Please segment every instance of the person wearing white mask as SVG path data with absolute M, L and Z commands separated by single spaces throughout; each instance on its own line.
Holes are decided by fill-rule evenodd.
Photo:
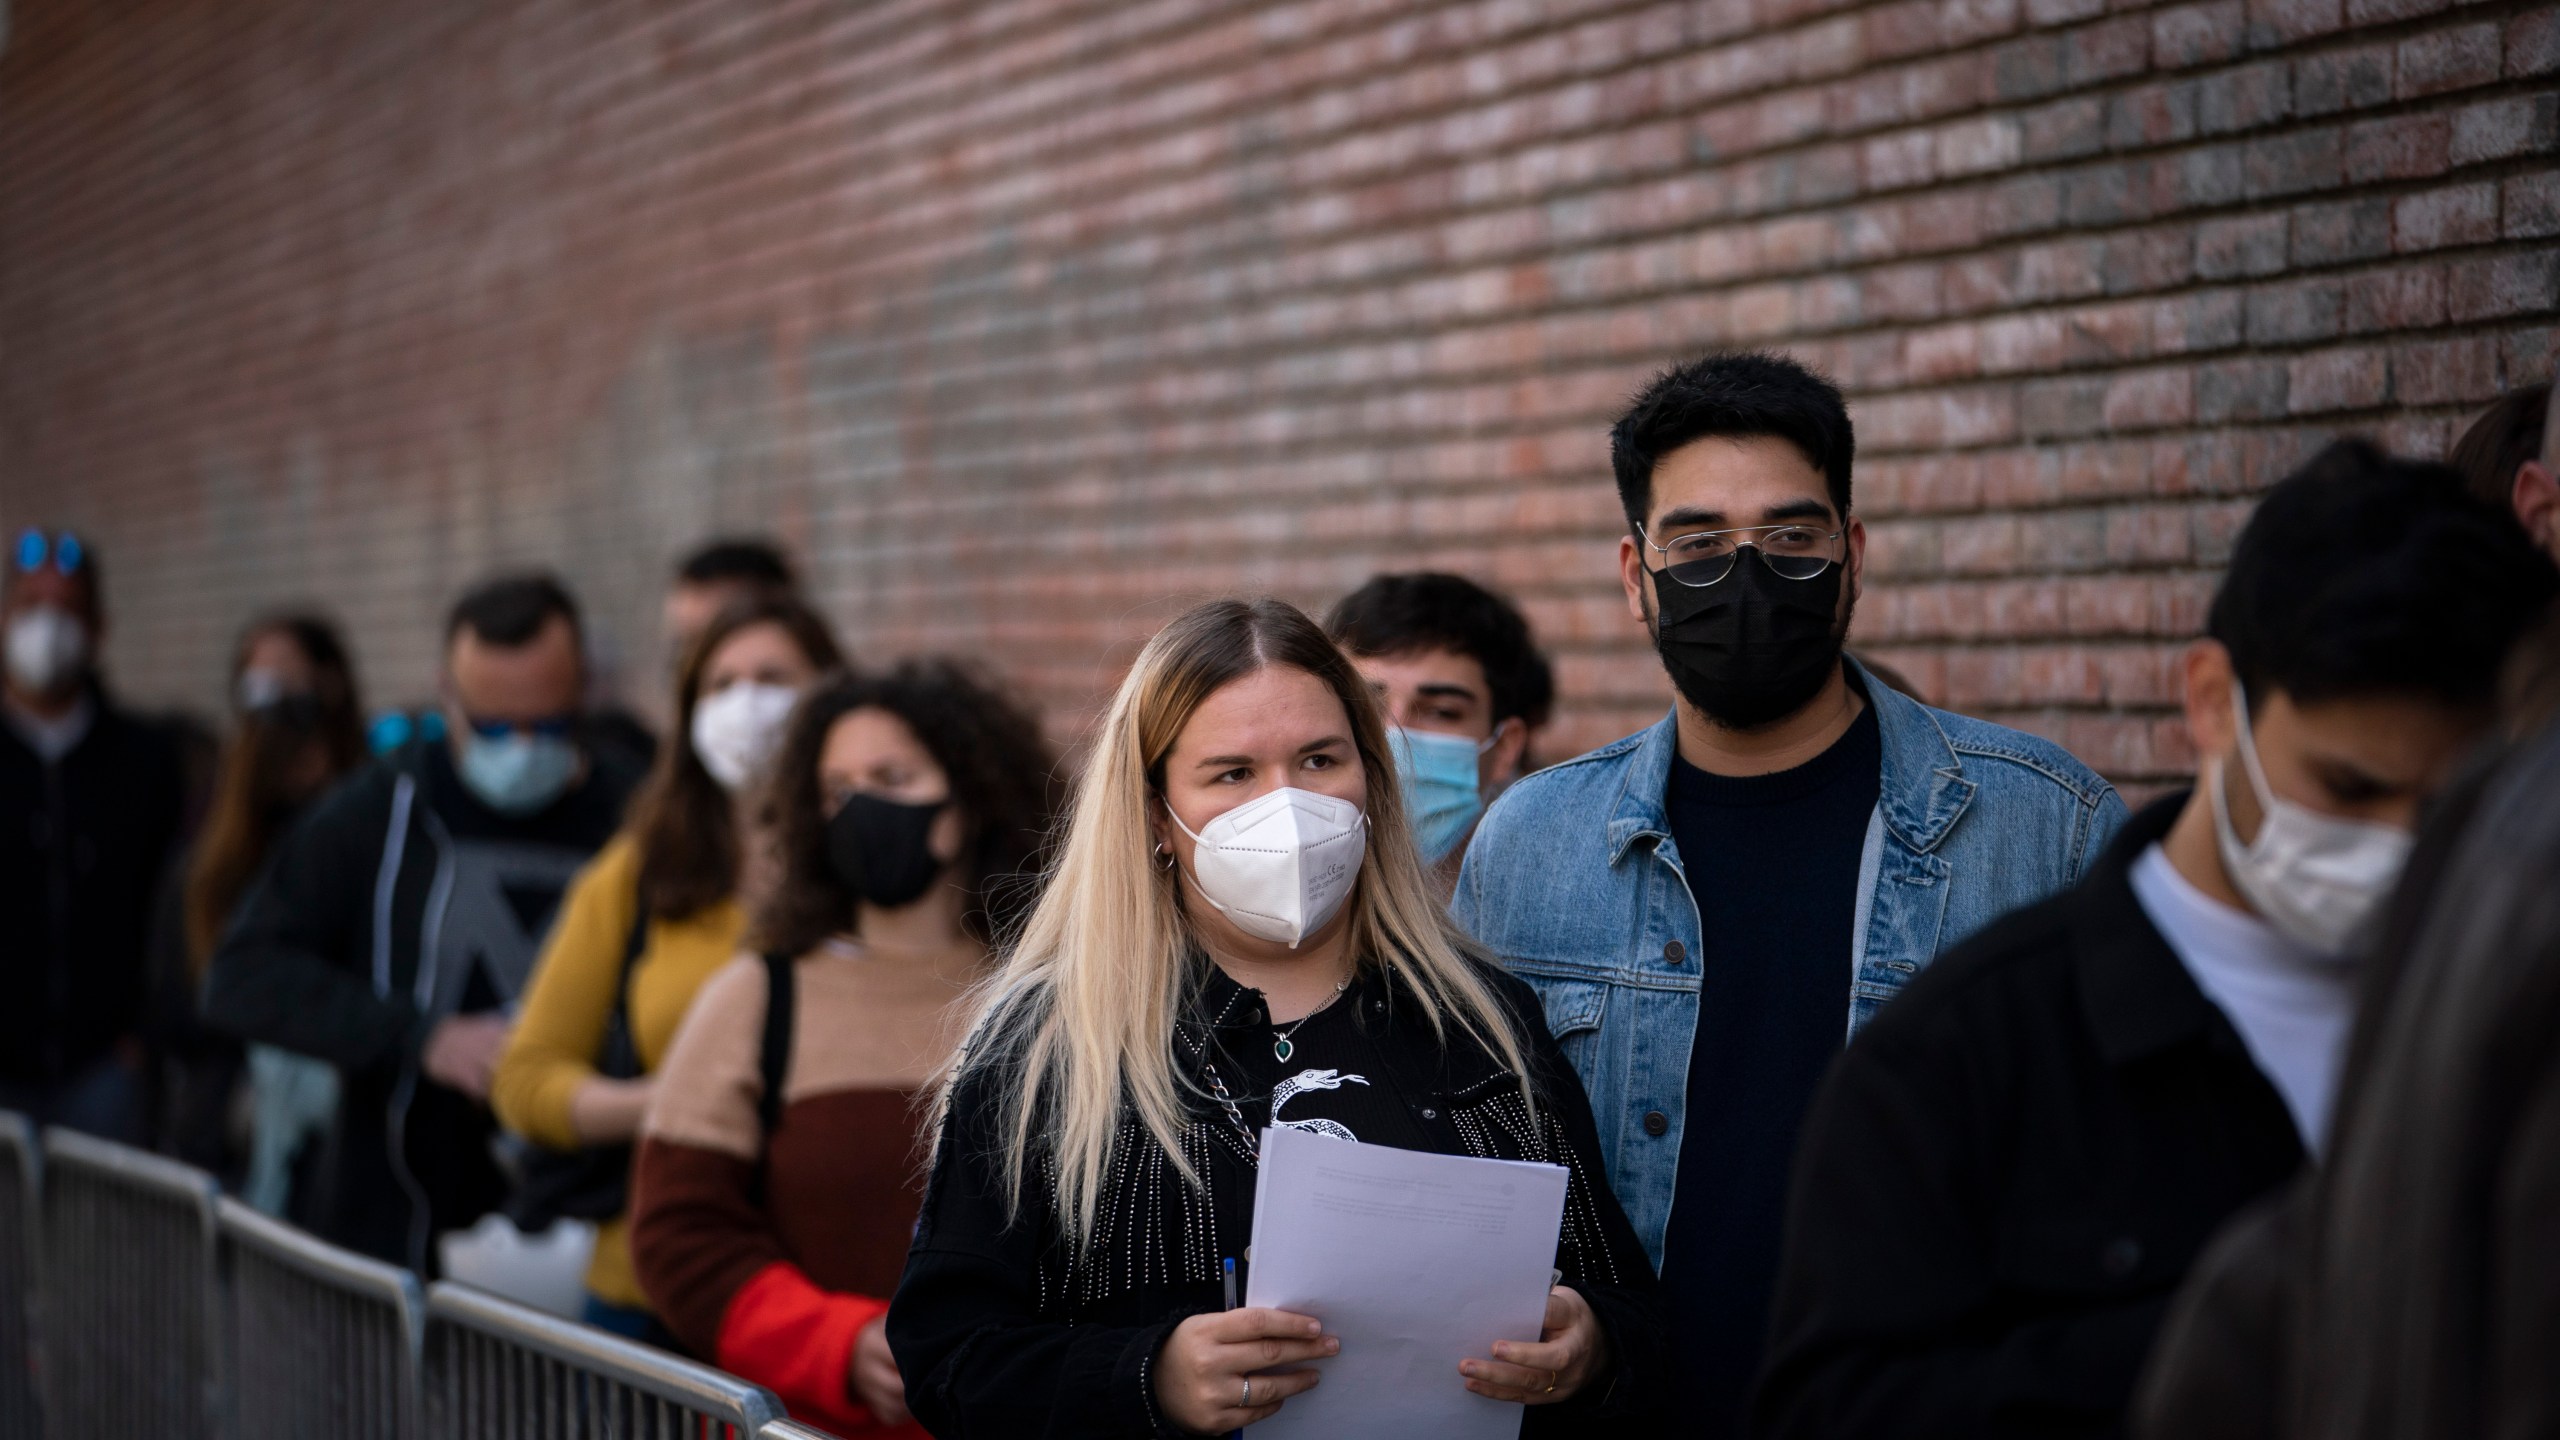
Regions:
M 11 927 L 0 947 L 0 1105 L 32 1119 L 138 1144 L 146 1140 L 143 1074 L 148 931 L 162 874 L 178 842 L 185 791 L 179 751 L 170 733 L 121 709 L 99 677 L 96 659 L 105 631 L 96 550 L 74 532 L 29 529 L 17 536 L 0 583 L 0 911 Z
M 1292 1365 L 1336 1352 L 1314 1318 L 1264 1309 L 1219 1310 L 1226 1263 L 1248 1263 L 1259 1129 L 1281 1124 L 1352 1142 L 1564 1164 L 1572 1174 L 1543 1339 L 1440 1359 L 1448 1385 L 1528 1406 L 1525 1435 L 1642 1433 L 1662 1349 L 1651 1268 L 1607 1185 L 1587 1102 L 1526 988 L 1480 957 L 1429 893 L 1371 688 L 1313 620 L 1280 601 L 1208 602 L 1173 620 L 1139 655 L 1099 727 L 1044 894 L 989 983 L 962 1055 L 935 1096 L 936 1151 L 917 1237 L 887 1320 L 912 1414 L 935 1434 L 1211 1435 L 1263 1420 L 1318 1381 Z
M 675 679 L 674 712 L 683 743 L 664 745 L 623 829 L 572 882 L 492 1080 L 491 1099 L 501 1124 L 530 1145 L 508 1211 L 521 1227 L 535 1231 L 562 1217 L 600 1222 L 586 1278 L 588 1321 L 636 1338 L 658 1335 L 626 1241 L 629 1154 L 654 1088 L 653 1076 L 699 987 L 736 954 L 756 897 L 769 885 L 771 865 L 757 814 L 770 761 L 795 705 L 820 676 L 843 666 L 843 656 L 825 620 L 791 595 L 778 593 L 736 599 L 693 634 Z
M 466 592 L 446 618 L 443 683 L 446 735 L 413 740 L 358 770 L 324 796 L 282 840 L 213 955 L 206 982 L 205 1022 L 214 1029 L 330 1063 L 340 1075 L 338 1116 L 316 1184 L 296 1186 L 292 1218 L 335 1242 L 432 1274 L 438 1233 L 471 1225 L 505 1199 L 508 1182 L 491 1155 L 490 1079 L 543 939 L 572 876 L 618 831 L 637 776 L 613 751 L 584 744 L 582 630 L 575 600 L 550 576 L 528 573 L 489 580 Z
M 2079 887 L 2000 921 L 1923 972 L 1847 1049 L 1815 1098 L 1795 1173 L 1769 1353 L 1753 1409 L 1755 1434 L 1790 1437 L 2116 1434 L 2168 1300 L 2218 1226 L 2323 1153 L 2367 924 L 2398 879 L 2419 813 L 2493 723 L 2492 699 L 2506 655 L 2560 591 L 2560 576 L 2514 523 L 2444 466 L 2395 461 L 2362 442 L 2339 442 L 2268 492 L 2240 535 L 2200 639 L 2171 671 L 2199 766 L 2197 787 L 2137 814 Z
M 1383 711 L 1408 814 L 1427 870 L 1444 901 L 1454 890 L 1467 844 L 1488 804 L 1528 769 L 1530 739 L 1548 721 L 1554 690 L 1552 671 L 1522 614 L 1509 601 L 1463 576 L 1419 571 L 1375 576 L 1335 604 L 1325 626 L 1370 685 Z

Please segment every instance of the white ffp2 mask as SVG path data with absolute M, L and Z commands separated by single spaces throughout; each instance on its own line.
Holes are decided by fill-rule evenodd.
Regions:
M 2266 921 L 2299 942 L 2325 954 L 2342 956 L 2355 932 L 2395 884 L 2414 842 L 2410 833 L 2396 827 L 2329 816 L 2275 795 L 2266 781 L 2254 744 L 2246 702 L 2234 683 L 2239 755 L 2263 816 L 2257 839 L 2243 845 L 2230 819 L 2222 764 L 2213 762 L 2206 777 L 2220 855 L 2232 883 Z
M 10 621 L 5 638 L 5 661 L 10 676 L 26 689 L 40 694 L 51 693 L 82 672 L 90 657 L 90 636 L 86 625 L 70 613 L 49 605 L 36 605 L 22 611 Z
M 708 772 L 724 789 L 734 792 L 745 786 L 768 762 L 778 746 L 785 725 L 801 694 L 793 687 L 741 680 L 700 698 L 695 705 L 689 737 L 696 754 Z
M 1362 810 L 1349 802 L 1295 788 L 1281 788 L 1223 813 L 1195 833 L 1176 816 L 1173 822 L 1195 841 L 1190 877 L 1202 897 L 1245 933 L 1293 948 L 1332 919 L 1352 891 L 1365 854 L 1366 824 Z

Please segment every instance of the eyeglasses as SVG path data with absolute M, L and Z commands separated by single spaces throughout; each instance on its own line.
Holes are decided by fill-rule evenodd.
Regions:
M 67 576 L 79 573 L 85 561 L 85 547 L 77 535 L 67 531 L 51 535 L 39 528 L 30 528 L 21 533 L 15 552 L 15 569 L 24 574 L 46 567 L 49 561 L 57 573 Z
M 1846 529 L 1826 532 L 1804 525 L 1775 525 L 1697 532 L 1676 537 L 1668 546 L 1654 543 L 1641 525 L 1636 528 L 1640 540 L 1664 557 L 1663 573 L 1684 587 L 1703 588 L 1721 582 L 1732 572 L 1743 548 L 1756 549 L 1771 572 L 1784 579 L 1812 580 L 1837 561 L 1836 544 Z

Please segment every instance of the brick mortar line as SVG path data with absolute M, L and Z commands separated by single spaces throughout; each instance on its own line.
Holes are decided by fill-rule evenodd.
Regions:
M 2025 101 L 2003 102 L 1996 100 L 1971 109 L 1954 111 L 1922 121 L 1906 121 L 1862 131 L 1832 132 L 1805 140 L 1719 157 L 1719 163 L 1770 158 L 1787 158 L 1861 138 L 1926 128 L 1931 129 L 1963 119 L 1995 117 L 2011 111 L 2023 113 L 2063 100 L 2084 98 L 2093 93 L 2116 93 L 2122 90 L 2144 88 L 2166 75 L 2198 79 L 2248 69 L 2274 58 L 2291 58 L 2366 47 L 2363 43 L 2349 43 L 2349 37 L 2360 42 L 2370 42 L 2374 37 L 2426 32 L 2430 28 L 2419 22 L 2399 22 L 2388 25 L 2377 25 L 2361 31 L 2341 32 L 2339 36 L 2322 38 L 2335 42 L 2248 53 L 2247 57 L 2222 64 L 2175 71 L 2145 70 L 2143 78 L 2117 77 L 2076 89 L 2067 86 Z M 1651 120 L 1598 120 L 1579 128 L 1542 131 L 1532 140 L 1513 150 L 1493 152 L 1498 156 L 1514 156 L 1544 144 L 1614 134 L 1645 124 L 1678 124 L 1679 113 L 1667 113 Z M 1415 162 L 1410 168 L 1384 171 L 1352 181 L 1337 183 L 1343 188 L 1366 186 L 1390 186 L 1418 175 L 1435 174 L 1469 164 L 1484 163 L 1482 157 L 1449 157 Z M 842 188 L 819 183 L 824 177 L 803 177 L 786 174 L 739 182 L 769 185 L 796 193 L 811 188 L 838 195 Z M 1223 173 L 1235 167 L 1212 160 L 1182 168 L 1149 172 L 1149 179 L 1184 180 Z M 2403 109 L 2417 108 L 2445 98 L 2441 95 L 2391 101 L 2367 111 L 2336 111 L 2338 118 L 2359 118 L 2368 114 L 2384 116 Z M 804 152 L 814 157 L 807 169 L 836 161 L 846 153 L 838 148 L 819 146 Z M 859 202 L 880 213 L 888 213 L 896 207 L 872 203 L 873 199 L 855 192 L 842 192 L 847 204 Z M 1872 72 L 1856 71 L 1805 87 L 1807 91 L 1824 89 L 1847 80 L 1869 76 Z M 936 181 L 918 187 L 917 194 L 952 194 L 965 189 Z M 1753 100 L 1750 94 L 1723 100 L 1699 110 L 1687 112 L 1692 117 L 1729 104 Z M 2232 136 L 2261 135 L 2286 128 L 2284 121 L 2258 129 L 2226 132 Z M 1092 193 L 1118 198 L 1127 196 L 1126 188 L 1097 185 Z M 882 249 L 866 234 L 857 237 L 866 252 L 877 254 Z M 1567 188 L 1562 194 L 1549 193 L 1541 200 L 1574 199 L 1577 193 Z M 2151 152 L 2139 148 L 2105 153 L 2130 157 Z M 2529 9 L 2531 0 L 2502 0 L 2503 4 Z M 1051 202 L 1047 208 L 1054 210 L 1073 205 L 1073 199 Z M 965 226 L 975 221 L 983 225 L 983 217 L 963 217 L 953 223 Z M 907 263 L 903 252 L 889 252 L 894 260 L 882 263 Z M 1985 42 L 1988 49 L 2014 42 L 2014 36 L 1997 42 Z M 1932 52 L 1929 61 L 1966 51 Z M 1758 100 L 1778 98 L 1769 92 L 1760 92 Z M 2169 142 L 2158 149 L 2175 149 L 2181 142 Z M 1516 208 L 1525 202 L 1508 201 L 1500 203 Z M 2067 37 L 2073 31 L 2057 30 L 2050 33 Z M 1870 191 L 1866 194 L 1900 193 L 1896 191 Z M 1167 184 L 1156 188 L 1170 191 L 1176 187 Z M 1187 129 L 1173 134 L 1195 133 Z M 2440 23 L 2434 29 L 2447 28 Z M 1930 188 L 1925 185 L 1910 188 Z
M 1923 52 L 1919 56 L 1906 57 L 1887 63 L 1887 67 L 1899 69 L 1915 68 L 1950 55 L 1960 55 L 1976 50 L 1985 50 L 2012 43 L 2020 36 L 2029 36 L 2041 33 L 2063 38 L 2087 30 L 2097 28 L 2122 18 L 2118 15 L 2075 27 L 2067 25 L 2049 27 L 2043 31 L 2027 28 L 1993 41 L 1986 41 L 1972 47 L 1960 47 L 1954 50 L 1938 52 Z M 1886 67 L 1866 67 L 1842 76 L 1829 78 L 1801 88 L 1808 92 L 1823 90 L 1852 77 L 1871 76 L 1877 69 Z M 1545 132 L 1541 138 L 1554 139 L 1560 134 L 1568 137 L 1588 133 L 1609 133 L 1610 123 L 1602 120 L 1581 131 Z M 1567 29 L 1596 22 L 1586 19 L 1562 23 L 1546 30 L 1526 32 L 1535 35 L 1550 33 L 1559 29 Z M 1496 109 L 1515 102 L 1511 97 L 1500 99 L 1479 104 L 1472 107 L 1478 111 Z M 953 188 L 937 182 L 923 187 L 923 193 L 947 193 Z M 1586 82 L 1576 81 L 1556 85 L 1541 94 L 1552 94 Z M 2208 66 L 2192 70 L 2169 73 L 2202 75 L 2212 72 L 2213 67 Z M 1735 103 L 1750 98 L 1752 92 L 1738 92 L 1737 96 L 1728 98 L 1721 103 Z M 2401 27 L 2387 25 L 2370 27 L 2368 32 L 2345 32 L 2359 34 L 2394 30 Z M 1714 50 L 1728 47 L 1720 45 L 1704 47 L 1687 53 L 1694 54 L 1710 53 Z M 2497 0 L 2500 5 L 2528 4 L 2531 0 Z M 666 143 L 666 138 L 662 135 L 651 136 L 650 145 L 662 145 Z M 1778 149 L 1750 152 L 1754 155 L 1779 153 L 1788 147 L 1778 147 Z M 1826 20 L 1814 21 L 1795 27 L 1796 31 L 1806 29 L 1815 24 L 1830 22 Z M 1453 106 L 1443 114 L 1459 113 L 1460 107 Z M 2151 9 L 2125 12 L 2126 14 L 2151 13 Z M 2056 94 L 2065 95 L 2072 93 L 2067 87 Z M 1632 62 L 1629 69 L 1647 62 Z M 1403 74 L 1406 70 L 1398 70 L 1384 73 Z M 2236 64 L 2229 68 L 2245 68 L 2245 64 Z M 1671 63 L 1658 60 L 1651 63 L 1664 64 Z M 1991 107 L 1996 110 L 1998 102 L 1994 101 Z M 1951 112 L 1951 115 L 1975 112 Z M 2048 96 L 2043 101 L 2048 102 L 2054 97 Z M 1773 92 L 1757 92 L 1765 96 Z M 1875 133 L 1883 133 L 1883 129 L 1888 127 L 1882 127 Z M 2101 81 L 2097 85 L 2102 86 L 2109 82 Z M 1817 144 L 1822 142 L 1814 141 L 1806 144 Z M 1736 41 L 1735 43 L 1748 43 L 1748 41 Z M 1825 137 L 1836 141 L 1837 137 Z M 2484 6 L 2484 10 L 2494 7 Z M 1618 72 L 1599 72 L 1605 74 Z M 819 147 L 823 153 L 825 147 Z
M 2519 80 L 2497 85 L 2480 87 L 2475 90 L 2394 103 L 2388 107 L 2378 107 L 2370 114 L 2388 118 L 2390 114 L 2405 113 L 2426 108 L 2453 108 L 2465 100 L 2476 101 L 2486 94 L 2500 98 L 2517 93 L 2538 95 L 2546 91 L 2533 88 L 2529 81 Z M 2139 150 L 2108 152 L 2111 158 L 2149 155 L 2155 158 L 2206 148 L 2213 142 L 2197 141 L 2163 145 L 2148 151 Z M 2088 162 L 2095 157 L 2080 157 L 2079 161 L 2049 162 L 2037 167 L 2024 167 L 2003 174 L 2009 179 L 2042 174 L 2063 166 Z M 1808 210 L 1767 212 L 1772 217 L 1782 216 L 1791 217 L 1818 214 L 1817 210 Z M 1641 240 L 1645 231 L 1621 232 L 1617 238 L 1622 243 Z M 1900 190 L 1861 191 L 1861 198 L 1908 193 Z M 1685 227 L 1674 226 L 1658 231 L 1664 235 L 1676 235 Z M 1854 208 L 1856 201 L 1843 202 L 1842 208 Z M 1477 263 L 1490 263 L 1494 257 L 1488 256 Z M 1745 221 L 1729 220 L 1724 223 L 1749 223 Z M 2252 133 L 2238 130 L 2235 135 Z M 2369 117 L 2359 113 L 2358 119 Z M 1515 210 L 1523 207 L 1509 206 Z
M 1891 257 L 1780 277 L 1662 285 L 1596 296 L 1509 305 L 1498 319 L 1419 331 L 1403 320 L 1354 328 L 1281 346 L 1248 340 L 1215 349 L 1181 352 L 1155 359 L 1213 360 L 1226 353 L 1250 354 L 1264 367 L 1293 356 L 1314 356 L 1362 344 L 1385 344 L 1416 333 L 1442 337 L 1641 306 L 1664 297 L 1715 296 L 1806 277 L 1861 279 L 1880 271 L 1916 263 L 1955 264 L 1971 258 L 2008 258 L 2059 239 L 2104 239 L 2166 228 L 2192 231 L 2208 220 L 2264 212 L 2243 204 L 2189 212 L 2191 223 L 2151 219 L 2108 227 L 2031 232 L 1965 250 L 1904 252 Z M 2285 214 L 2307 206 L 2361 200 L 2391 200 L 2472 183 L 2502 186 L 2505 180 L 2549 171 L 2547 157 L 2527 156 L 2483 163 L 2433 177 L 2298 194 L 2284 202 Z M 2211 290 L 2255 288 L 2279 277 L 2236 275 L 2223 280 L 2194 279 L 2170 289 L 2106 293 L 1970 312 L 1977 315 L 2026 314 L 2103 303 L 2170 298 Z M 1798 330 L 1792 334 L 1799 341 L 1819 336 L 1901 334 L 1965 321 L 1966 313 L 1870 322 L 1824 331 Z M 449 296 L 424 296 L 417 304 L 368 316 L 368 325 L 393 325 L 424 314 L 450 315 Z M 1077 339 L 1085 343 L 1121 335 L 1166 333 L 1169 318 L 1158 312 L 1144 318 L 1153 323 L 1083 327 Z M 2402 254 L 2455 259 L 2512 244 L 2530 244 L 2532 236 Z M 2321 263 L 2285 271 L 2286 276 L 2319 275 L 2376 264 L 2371 258 Z M 845 354 L 893 353 L 904 347 L 910 333 L 890 322 L 877 349 L 868 353 L 858 344 Z M 155 347 L 162 354 L 182 354 L 189 328 L 155 330 Z M 280 259 L 265 269 L 239 277 L 242 288 L 255 292 L 262 273 L 307 275 L 307 270 Z M 954 336 L 946 326 L 932 337 L 937 342 L 1003 339 L 1004 330 L 992 326 Z M 214 317 L 221 307 L 207 304 L 204 331 L 232 335 L 234 329 Z M 1282 291 L 1259 309 L 1268 314 L 1291 296 Z M 127 274 L 122 286 L 137 287 L 140 279 Z M 1214 317 L 1221 310 L 1209 307 L 1195 313 Z M 1003 374 L 1000 368 L 959 374 Z M 1116 367 L 1108 366 L 1087 373 L 1111 374 Z M 1312 293 L 1341 295 L 1338 287 Z

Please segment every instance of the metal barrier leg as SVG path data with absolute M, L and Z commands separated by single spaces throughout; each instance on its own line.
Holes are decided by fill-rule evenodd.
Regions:
M 33 1129 L 23 1116 L 0 1110 L 0 1440 L 43 1440 L 43 1417 L 39 1401 L 38 1300 L 36 1281 L 39 1251 L 41 1159 Z

